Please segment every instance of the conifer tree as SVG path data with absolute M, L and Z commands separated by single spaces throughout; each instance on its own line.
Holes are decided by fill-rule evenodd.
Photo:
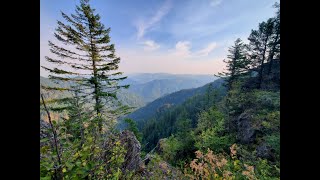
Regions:
M 91 109 L 99 123 L 99 130 L 102 131 L 102 115 L 110 115 L 115 112 L 115 107 L 119 104 L 111 103 L 116 100 L 116 92 L 121 88 L 128 88 L 128 85 L 119 85 L 118 81 L 125 79 L 122 72 L 117 72 L 119 61 L 120 63 L 120 58 L 115 55 L 115 47 L 112 43 L 109 35 L 110 31 L 110 28 L 106 28 L 101 22 L 101 18 L 99 14 L 95 13 L 95 9 L 91 8 L 88 0 L 81 0 L 79 5 L 76 6 L 75 14 L 68 15 L 62 12 L 61 11 L 62 16 L 66 22 L 57 21 L 58 25 L 54 34 L 56 39 L 61 43 L 55 43 L 49 40 L 50 51 L 56 57 L 45 57 L 47 61 L 58 66 L 50 67 L 41 66 L 50 73 L 49 78 L 53 80 L 63 81 L 67 81 L 74 85 L 79 83 L 82 87 L 79 91 L 80 96 L 85 99 L 86 102 L 93 103 L 92 109 Z M 74 91 L 74 86 L 69 87 L 71 88 L 59 89 L 60 90 L 65 90 Z M 55 88 L 50 89 L 57 90 Z
M 247 58 L 246 47 L 245 45 L 239 37 L 234 43 L 234 45 L 230 48 L 229 49 L 229 53 L 230 53 L 227 57 L 228 59 L 223 61 L 227 64 L 226 69 L 224 72 L 218 73 L 218 75 L 216 76 L 223 77 L 228 77 L 227 81 L 227 85 L 228 89 L 230 89 L 233 82 L 240 76 L 244 73 L 248 71 L 249 67 L 249 62 Z
M 277 10 L 276 15 L 274 18 L 272 18 L 274 25 L 273 34 L 271 38 L 271 42 L 269 46 L 270 46 L 269 61 L 268 59 L 269 63 L 268 74 L 272 73 L 271 72 L 274 59 L 278 58 L 279 60 L 280 58 L 280 4 L 276 3 L 275 2 L 274 6 Z
M 84 141 L 84 126 L 87 122 L 89 118 L 87 113 L 86 113 L 84 109 L 85 104 L 81 99 L 78 91 L 76 90 L 75 89 L 73 97 L 69 99 L 68 114 L 68 119 L 65 119 L 65 123 L 68 133 L 72 135 L 73 138 L 72 139 L 73 141 L 77 139 L 80 140 L 80 147 L 81 147 Z
M 248 39 L 249 41 L 249 46 L 248 46 L 251 53 L 251 57 L 252 64 L 251 64 L 253 67 L 258 69 L 258 87 L 256 88 L 260 89 L 263 81 L 264 64 L 267 59 L 270 52 L 270 45 L 273 33 L 274 25 L 274 21 L 270 18 L 265 22 L 259 23 L 259 25 L 258 30 L 252 30 L 250 35 Z

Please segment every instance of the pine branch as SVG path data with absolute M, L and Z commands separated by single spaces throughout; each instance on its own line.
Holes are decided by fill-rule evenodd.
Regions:
M 68 82 L 69 81 L 77 82 L 81 82 L 85 81 L 85 78 L 80 79 L 76 78 L 72 78 L 62 77 L 51 75 L 48 76 L 50 80 L 51 79 L 55 80 Z
M 56 46 L 55 44 L 50 41 L 47 42 L 49 42 L 50 50 L 53 53 L 59 56 L 59 57 L 66 58 L 81 60 L 87 61 L 90 59 L 80 59 L 83 57 L 87 58 L 91 56 L 85 55 L 81 55 L 77 53 L 71 51 L 61 47 Z M 73 57 L 76 56 L 78 57 Z
M 66 88 L 56 87 L 52 87 L 41 85 L 41 88 L 47 90 L 51 91 L 49 90 L 62 91 L 69 91 L 70 89 L 71 88 Z
M 85 27 L 81 24 L 84 22 L 80 21 L 79 22 L 79 17 L 75 16 L 76 15 L 72 15 L 70 16 L 74 19 L 72 19 L 67 15 L 65 13 L 61 12 L 62 15 L 64 19 L 65 19 L 69 22 L 78 30 L 82 37 L 86 37 L 88 36 L 88 32 L 86 31 L 86 27 Z
M 50 99 L 45 101 L 40 102 L 40 105 L 43 105 L 44 102 L 47 104 L 60 103 L 65 103 L 71 100 L 69 99 L 71 98 L 62 98 L 60 99 Z
M 76 73 L 60 69 L 56 68 L 52 69 L 42 66 L 41 65 L 42 68 L 50 72 L 51 73 L 58 74 L 62 74 L 77 75 L 81 75 L 78 73 Z
M 58 64 L 63 65 L 61 64 L 74 65 L 84 65 L 86 64 L 74 63 L 64 61 L 51 58 L 47 56 L 45 56 L 45 59 L 49 62 Z M 87 61 L 88 61 L 90 60 L 85 60 Z M 82 59 L 84 60 L 86 59 Z

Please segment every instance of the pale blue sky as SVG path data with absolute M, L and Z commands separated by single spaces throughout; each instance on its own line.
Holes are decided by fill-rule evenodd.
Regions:
M 121 57 L 120 70 L 126 73 L 143 72 L 161 72 L 181 74 L 213 74 L 221 71 L 224 66 L 222 61 L 226 56 L 228 47 L 232 44 L 235 39 L 239 37 L 246 41 L 251 29 L 257 28 L 259 22 L 263 21 L 274 15 L 275 9 L 271 6 L 276 2 L 280 2 L 275 0 L 120 0 L 91 0 L 91 4 L 101 16 L 103 24 L 107 27 L 111 27 L 111 41 L 115 44 L 116 50 L 116 54 Z M 62 11 L 68 14 L 73 13 L 78 0 L 41 0 L 40 5 L 40 61 L 41 65 L 49 65 L 44 60 L 44 56 L 50 55 L 47 40 L 54 40 L 53 32 L 56 27 L 56 20 L 63 20 L 60 13 Z M 41 69 L 40 74 L 46 77 L 46 73 Z

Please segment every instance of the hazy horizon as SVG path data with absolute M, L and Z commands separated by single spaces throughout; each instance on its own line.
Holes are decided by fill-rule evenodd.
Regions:
M 274 0 L 257 1 L 253 0 L 234 1 L 218 0 L 206 0 L 200 1 L 190 0 L 180 3 L 176 0 L 152 1 L 137 0 L 133 2 L 128 0 L 121 1 L 109 0 L 91 0 L 92 7 L 96 9 L 96 13 L 100 13 L 102 22 L 107 27 L 111 27 L 111 43 L 115 43 L 116 55 L 122 58 L 118 69 L 126 74 L 143 73 L 195 74 L 213 75 L 223 70 L 225 65 L 222 60 L 226 58 L 228 47 L 231 46 L 236 38 L 241 38 L 245 43 L 252 29 L 256 29 L 259 23 L 274 15 L 275 9 L 271 6 L 278 1 Z M 43 60 L 45 56 L 51 56 L 48 46 L 48 40 L 56 42 L 53 34 L 57 20 L 64 20 L 61 16 L 60 10 L 67 14 L 74 13 L 75 5 L 80 3 L 76 0 L 68 1 L 58 0 L 54 1 L 42 0 L 40 6 L 40 65 L 51 66 Z M 45 77 L 49 74 L 40 67 L 40 75 Z
M 147 74 L 161 74 L 176 75 L 195 75 L 195 76 L 197 75 L 202 76 L 200 75 L 207 76 L 213 76 L 217 77 L 213 74 L 198 74 L 182 73 L 174 73 L 158 72 L 151 73 L 143 72 L 133 72 L 131 73 L 124 73 L 124 75 L 128 76 L 132 75 Z M 39 75 L 42 77 L 48 78 L 48 77 L 46 74 L 45 76 L 42 74 Z

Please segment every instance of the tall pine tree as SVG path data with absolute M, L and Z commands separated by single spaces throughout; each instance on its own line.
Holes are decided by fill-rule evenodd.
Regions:
M 249 41 L 249 46 L 248 46 L 251 53 L 251 56 L 252 66 L 258 69 L 258 87 L 256 88 L 260 89 L 263 81 L 264 65 L 265 61 L 269 60 L 268 59 L 268 55 L 270 54 L 270 46 L 272 38 L 274 26 L 274 21 L 270 18 L 265 22 L 259 23 L 259 25 L 258 30 L 252 30 L 250 35 L 248 39 Z
M 228 59 L 223 61 L 227 64 L 226 69 L 224 72 L 218 73 L 218 75 L 216 76 L 223 77 L 228 77 L 226 80 L 228 89 L 230 89 L 232 85 L 233 82 L 240 76 L 244 73 L 248 71 L 249 67 L 249 62 L 247 58 L 246 46 L 245 45 L 239 37 L 234 43 L 234 45 L 230 48 L 229 49 L 229 53 L 230 53 L 227 57 Z
M 270 50 L 269 57 L 269 61 L 268 59 L 269 65 L 268 70 L 268 74 L 272 73 L 271 72 L 274 60 L 275 59 L 280 59 L 280 4 L 276 3 L 275 2 L 274 6 L 277 10 L 276 15 L 274 18 L 272 18 L 274 25 L 273 31 L 273 35 L 271 37 L 271 41 L 269 45 Z
M 45 57 L 47 61 L 58 66 L 50 67 L 41 66 L 50 73 L 49 78 L 54 80 L 67 81 L 74 85 L 79 84 L 83 87 L 79 90 L 80 96 L 90 103 L 94 102 L 91 111 L 95 113 L 95 118 L 98 119 L 100 132 L 102 129 L 102 115 L 108 115 L 108 119 L 115 111 L 115 109 L 118 104 L 112 102 L 116 100 L 116 92 L 121 88 L 128 88 L 128 85 L 119 85 L 118 81 L 125 79 L 122 72 L 116 72 L 120 59 L 120 58 L 115 55 L 115 45 L 110 43 L 110 28 L 107 28 L 101 23 L 99 14 L 95 13 L 95 9 L 91 8 L 88 0 L 80 0 L 80 6 L 76 6 L 75 14 L 69 16 L 62 12 L 61 11 L 62 16 L 66 22 L 57 21 L 58 25 L 54 34 L 56 38 L 60 43 L 56 43 L 49 41 L 50 50 L 55 57 Z M 64 90 L 74 91 L 73 85 L 69 88 Z M 58 65 L 64 65 L 61 67 Z

